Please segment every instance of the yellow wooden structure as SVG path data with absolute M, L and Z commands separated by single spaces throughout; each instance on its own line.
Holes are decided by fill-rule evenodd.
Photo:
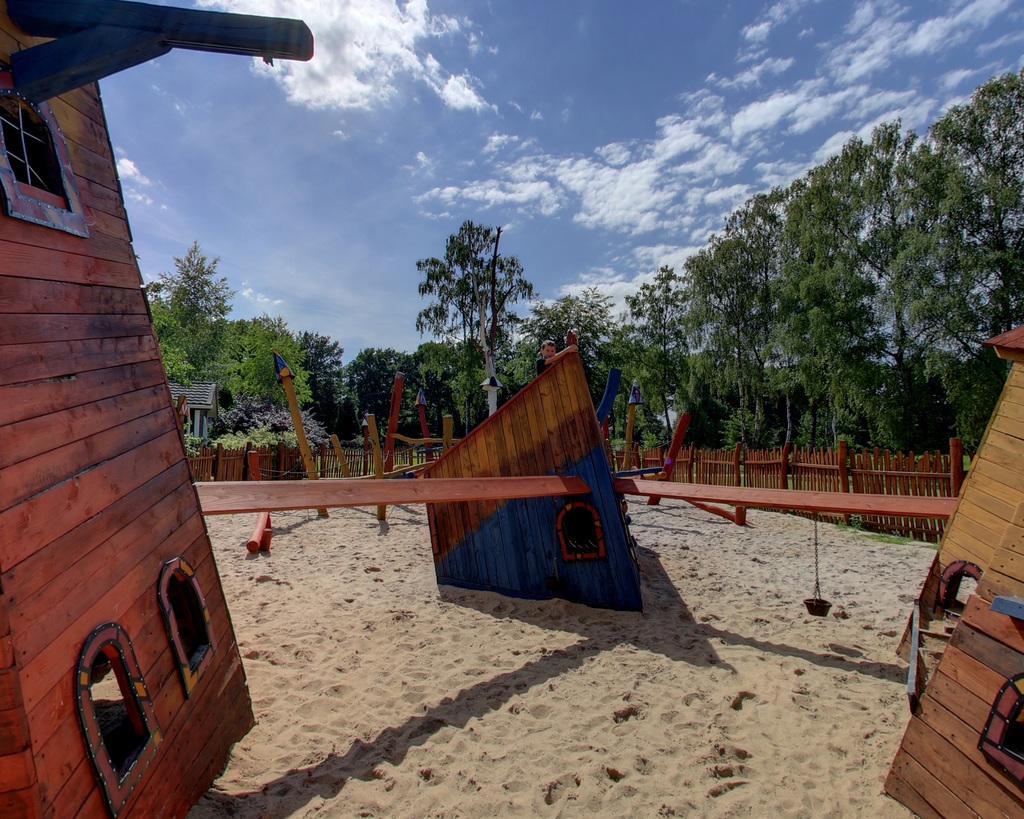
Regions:
M 920 693 L 911 692 L 914 710 L 885 784 L 886 791 L 922 817 L 993 817 L 1024 816 L 1024 331 L 1022 327 L 989 340 L 1000 356 L 1012 362 L 1009 376 L 984 435 L 918 604 L 920 631 L 934 634 L 949 630 L 949 642 Z M 977 579 L 976 593 L 959 603 L 956 598 L 961 584 Z M 915 635 L 910 641 L 914 650 L 919 644 Z

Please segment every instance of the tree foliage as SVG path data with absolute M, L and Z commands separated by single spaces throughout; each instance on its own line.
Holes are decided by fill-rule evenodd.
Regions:
M 521 264 L 515 256 L 500 256 L 498 250 L 502 229 L 477 225 L 467 219 L 457 233 L 447 239 L 444 259 L 433 257 L 417 261 L 417 270 L 424 276 L 418 287 L 421 298 L 433 298 L 417 316 L 416 328 L 421 334 L 429 332 L 449 344 L 472 343 L 484 358 L 485 377 L 496 377 L 496 362 L 499 350 L 516 326 L 518 319 L 511 307 L 519 301 L 533 299 L 533 286 L 524 278 Z M 497 395 L 492 391 L 488 397 L 492 414 L 497 405 Z

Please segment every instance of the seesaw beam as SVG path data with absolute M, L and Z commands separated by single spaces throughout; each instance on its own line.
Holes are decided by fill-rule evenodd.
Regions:
M 741 506 L 816 512 L 836 512 L 866 515 L 949 519 L 955 509 L 957 498 L 842 493 L 736 487 L 616 478 L 614 484 L 616 491 L 626 494 Z
M 271 512 L 310 508 L 480 501 L 497 501 L 506 499 L 589 494 L 590 488 L 579 476 L 538 476 L 534 477 L 368 480 L 352 479 L 322 479 L 318 481 L 271 482 L 208 482 L 195 484 L 203 514 L 229 514 L 255 512 Z

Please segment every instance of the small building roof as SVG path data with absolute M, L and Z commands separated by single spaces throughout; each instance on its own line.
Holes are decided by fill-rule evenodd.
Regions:
M 983 343 L 993 346 L 1000 357 L 1011 360 L 1024 361 L 1024 325 L 991 338 Z
M 217 417 L 217 406 L 216 399 L 217 391 L 215 382 L 193 382 L 192 386 L 186 387 L 170 380 L 168 384 L 173 401 L 176 401 L 179 395 L 185 394 L 190 410 L 203 409 L 208 410 L 211 417 Z

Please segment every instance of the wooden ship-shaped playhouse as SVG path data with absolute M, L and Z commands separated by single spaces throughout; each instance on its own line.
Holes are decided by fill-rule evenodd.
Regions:
M 0 817 L 181 816 L 206 789 L 225 763 L 230 746 L 248 730 L 253 719 L 242 667 L 145 302 L 101 102 L 94 79 L 165 53 L 176 45 L 235 53 L 309 59 L 313 39 L 303 23 L 99 0 L 10 0 L 0 4 L 0 188 L 0 676 Z
M 1024 330 L 1023 326 L 988 341 L 999 355 L 1012 362 L 1009 375 L 972 465 L 915 610 L 916 629 L 905 640 L 912 648 L 911 681 L 908 686 L 913 712 L 885 784 L 886 791 L 921 817 L 1024 817 Z M 927 682 L 915 655 L 922 635 L 940 635 L 948 628 L 948 642 Z M 971 585 L 976 593 L 968 595 L 958 594 Z
M 639 573 L 623 497 L 615 491 L 610 463 L 578 353 L 572 347 L 449 451 L 422 472 L 425 480 L 470 478 L 485 479 L 551 475 L 581 478 L 588 490 L 583 494 L 492 500 L 469 503 L 427 504 L 437 582 L 529 598 L 560 598 L 597 607 L 622 610 L 642 610 Z

